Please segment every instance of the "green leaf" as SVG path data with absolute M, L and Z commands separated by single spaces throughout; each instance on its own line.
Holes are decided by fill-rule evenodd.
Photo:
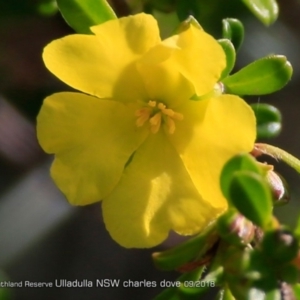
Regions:
M 272 56 L 264 57 L 248 65 L 236 73 L 228 77 L 223 80 L 223 85 L 224 83 L 226 93 L 232 94 L 243 95 L 262 95 L 271 93 L 281 89 L 290 79 L 292 75 L 292 66 L 287 60 L 285 56 L 277 55 Z
M 278 17 L 279 9 L 276 0 L 242 0 L 245 4 L 251 11 L 263 24 L 268 25 L 272 24 L 277 18 Z
M 271 105 L 263 103 L 254 103 L 256 104 L 252 104 L 251 106 L 255 114 L 257 121 L 257 122 L 261 123 L 272 122 L 281 122 L 281 114 L 279 110 L 275 107 Z
M 231 202 L 239 211 L 243 215 L 255 224 L 263 228 L 267 228 L 272 220 L 272 199 L 270 190 L 266 182 L 264 177 L 260 175 L 250 171 L 238 171 L 233 174 L 229 189 L 229 198 Z
M 109 20 L 116 19 L 116 16 L 113 10 L 110 6 L 107 1 L 103 0 L 57 0 L 58 7 L 65 20 L 76 32 L 81 33 L 87 34 L 91 33 L 90 27 L 94 25 L 100 24 Z
M 223 169 L 221 173 L 220 182 L 222 191 L 225 197 L 229 200 L 229 190 L 233 174 L 237 171 L 247 170 L 256 173 L 260 174 L 261 170 L 258 165 L 256 160 L 250 155 L 246 153 L 244 153 L 235 156 L 228 161 L 223 168 Z
M 258 103 L 256 104 L 252 104 L 251 106 L 255 114 L 257 122 L 257 138 L 272 138 L 277 136 L 280 132 L 282 127 L 281 124 L 281 114 L 279 110 L 275 107 L 271 105 L 262 103 Z
M 152 254 L 155 266 L 164 270 L 173 270 L 178 268 L 196 258 L 199 258 L 209 250 L 218 239 L 218 237 L 215 226 L 215 222 L 210 225 L 203 232 L 196 236 L 186 241 L 175 247 L 162 252 L 157 252 Z
M 236 55 L 234 46 L 233 45 L 228 39 L 220 39 L 222 40 L 218 40 L 218 42 L 221 46 L 223 49 L 226 56 L 226 68 L 222 71 L 221 78 L 222 79 L 228 76 L 232 70 L 235 64 L 236 59 Z
M 224 39 L 227 39 L 231 41 L 235 48 L 237 52 L 238 51 L 244 39 L 244 27 L 242 23 L 237 19 L 226 18 L 228 19 L 222 19 L 222 35 Z

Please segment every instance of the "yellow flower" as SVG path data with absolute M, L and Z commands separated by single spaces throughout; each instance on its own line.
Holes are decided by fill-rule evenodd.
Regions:
M 228 207 L 219 187 L 219 176 L 224 163 L 231 157 L 239 152 L 252 150 L 255 137 L 255 121 L 252 111 L 244 101 L 237 96 L 212 93 L 225 65 L 225 56 L 217 41 L 198 27 L 191 25 L 184 31 L 161 42 L 156 22 L 151 15 L 139 14 L 134 16 L 113 20 L 91 28 L 94 35 L 74 34 L 52 42 L 45 48 L 43 59 L 48 69 L 67 84 L 85 93 L 65 92 L 52 95 L 46 99 L 39 114 L 37 128 L 39 141 L 46 152 L 56 154 L 51 170 L 51 174 L 59 188 L 73 205 L 85 205 L 102 200 L 104 221 L 109 232 L 117 242 L 126 247 L 151 247 L 162 242 L 171 229 L 184 236 L 198 233 Z M 204 100 L 196 101 L 189 100 L 194 95 L 211 95 Z

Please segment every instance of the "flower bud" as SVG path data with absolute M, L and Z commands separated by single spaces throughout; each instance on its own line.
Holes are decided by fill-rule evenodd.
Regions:
M 283 205 L 289 202 L 290 198 L 289 190 L 287 184 L 286 180 L 281 176 L 275 172 L 271 170 L 272 171 L 268 171 L 267 176 L 267 181 L 271 189 L 273 200 L 274 205 Z
M 225 213 L 218 219 L 217 226 L 218 231 L 221 237 L 229 243 L 236 245 L 245 245 L 251 242 L 254 236 L 255 227 L 252 222 L 247 219 L 242 215 L 233 209 L 230 209 Z

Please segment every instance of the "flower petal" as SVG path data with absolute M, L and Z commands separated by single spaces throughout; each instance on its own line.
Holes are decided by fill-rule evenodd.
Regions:
M 189 80 L 186 79 L 179 71 L 176 65 L 170 58 L 177 47 L 176 44 L 176 37 L 172 38 L 154 47 L 146 54 L 143 57 L 137 64 L 137 68 L 143 79 L 144 85 L 150 98 L 150 99 L 162 101 L 166 105 L 169 107 L 174 108 L 185 100 L 187 100 L 195 94 L 195 90 Z
M 150 135 L 136 152 L 131 162 L 127 167 L 120 182 L 110 195 L 102 201 L 104 221 L 108 230 L 114 239 L 124 247 L 151 247 L 161 243 L 172 229 L 183 235 L 189 235 L 194 234 L 202 229 L 212 221 L 226 208 L 226 204 L 221 208 L 214 208 L 200 197 L 176 151 L 166 138 L 162 130 L 155 134 Z
M 230 95 L 222 95 L 218 97 L 200 101 L 190 101 L 179 111 L 183 114 L 184 118 L 181 122 L 176 122 L 176 132 L 168 137 L 180 155 L 194 183 L 202 197 L 216 207 L 223 207 L 225 200 L 220 190 L 219 183 L 221 171 L 225 163 L 233 156 L 241 152 L 249 152 L 253 149 L 256 132 L 254 112 L 243 100 L 236 96 Z
M 52 177 L 58 186 L 72 204 L 79 205 L 84 205 L 98 201 L 107 196 L 119 181 L 125 165 L 132 154 L 147 137 L 147 129 L 137 128 L 135 124 L 136 118 L 134 114 L 135 109 L 118 102 L 110 100 L 101 100 L 94 97 L 76 93 L 59 93 L 51 96 L 46 99 L 38 116 L 37 131 L 39 141 L 45 151 L 49 153 L 55 153 L 56 157 L 51 170 Z
M 222 71 L 226 65 L 226 58 L 223 50 L 216 40 L 213 37 L 206 33 L 201 29 L 191 24 L 190 24 L 189 28 L 178 35 L 177 46 L 182 50 L 176 50 L 171 58 L 172 62 L 185 77 L 193 83 L 197 95 L 203 95 L 211 91 L 216 83 L 219 79 Z
M 155 45 L 160 42 L 159 33 L 156 21 L 152 16 L 144 14 L 139 14 L 134 16 L 109 21 L 91 28 L 95 35 L 88 35 L 74 34 L 52 42 L 44 49 L 43 58 L 46 65 L 49 70 L 60 79 L 72 87 L 92 95 L 102 98 L 112 98 L 124 101 L 133 101 L 145 94 L 143 84 L 133 62 Z
M 195 94 L 202 95 L 212 91 L 226 64 L 224 52 L 216 40 L 202 30 L 190 24 L 188 29 L 163 41 L 151 49 L 142 58 L 138 63 L 137 67 L 142 77 L 149 96 L 153 99 L 159 100 L 163 102 L 168 106 L 174 108 L 185 100 L 189 99 Z

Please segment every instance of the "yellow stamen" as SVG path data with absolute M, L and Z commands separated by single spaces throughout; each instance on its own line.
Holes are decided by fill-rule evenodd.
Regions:
M 145 122 L 149 119 L 152 112 L 152 109 L 145 107 L 138 110 L 137 110 L 135 114 L 138 118 L 136 121 L 137 128 L 143 126 Z
M 176 129 L 175 123 L 173 119 L 171 117 L 167 116 L 167 125 L 168 131 L 171 135 L 172 134 L 175 132 L 175 127 Z
M 157 133 L 160 127 L 161 123 L 161 118 L 162 116 L 160 112 L 158 113 L 156 113 L 152 118 L 151 117 L 149 121 L 151 126 L 150 129 L 152 133 Z
M 156 105 L 156 101 L 151 101 L 151 99 L 148 103 L 149 106 L 154 108 Z
M 158 107 L 160 110 L 164 110 L 166 107 L 163 103 L 159 103 L 158 106 Z
M 175 112 L 171 109 L 166 107 L 166 105 L 161 102 L 157 104 L 157 102 L 151 100 L 148 102 L 148 106 L 142 108 L 136 111 L 135 115 L 138 117 L 136 121 L 137 128 L 143 126 L 149 119 L 150 129 L 152 133 L 156 133 L 159 131 L 162 121 L 164 121 L 166 125 L 167 129 L 170 134 L 174 134 L 176 126 L 175 121 L 176 120 L 180 121 L 183 120 L 183 116 L 181 113 Z
M 183 116 L 181 113 L 174 112 L 173 116 L 172 117 L 172 118 L 180 121 L 183 120 L 184 117 Z

